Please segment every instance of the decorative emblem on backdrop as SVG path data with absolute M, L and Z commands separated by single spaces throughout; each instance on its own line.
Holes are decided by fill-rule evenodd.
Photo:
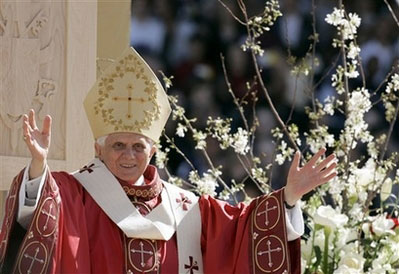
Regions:
M 10 144 L 6 145 L 10 147 L 15 156 L 21 151 L 15 151 L 20 141 L 22 122 L 22 115 L 32 108 L 37 112 L 39 121 L 43 120 L 44 114 L 49 113 L 50 101 L 51 96 L 57 92 L 57 83 L 54 79 L 51 68 L 54 61 L 50 59 L 55 56 L 56 45 L 52 31 L 57 27 L 48 28 L 52 10 L 51 2 L 39 4 L 28 1 L 23 5 L 17 4 L 11 1 L 6 2 L 1 5 L 2 13 L 0 20 L 0 34 L 2 45 L 0 48 L 0 54 L 2 57 L 0 72 L 0 81 L 2 84 L 0 87 L 0 117 L 10 134 Z M 54 137 L 52 142 L 58 142 Z

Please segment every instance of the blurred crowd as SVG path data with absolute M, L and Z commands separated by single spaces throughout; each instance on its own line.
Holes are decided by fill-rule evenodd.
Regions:
M 168 93 L 178 95 L 180 104 L 184 107 L 189 118 L 197 117 L 196 127 L 205 129 L 207 116 L 218 117 L 234 117 L 233 132 L 239 127 L 243 127 L 243 123 L 228 91 L 222 68 L 221 53 L 225 59 L 228 78 L 236 97 L 249 102 L 243 107 L 251 124 L 253 100 L 248 91 L 260 90 L 253 82 L 254 70 L 250 55 L 240 48 L 246 38 L 246 28 L 234 19 L 228 11 L 216 0 L 132 0 L 131 43 L 156 72 L 162 71 L 168 76 L 173 75 L 173 84 Z M 315 15 L 314 21 L 312 15 L 312 0 L 279 0 L 283 15 L 269 32 L 265 33 L 260 39 L 265 52 L 258 60 L 262 70 L 263 79 L 274 103 L 284 122 L 290 117 L 292 122 L 297 123 L 301 131 L 309 129 L 310 125 L 303 107 L 311 102 L 310 76 L 301 75 L 294 77 L 290 72 L 291 68 L 287 61 L 287 55 L 296 56 L 298 60 L 305 56 L 312 42 L 309 38 L 313 32 L 313 20 L 320 38 L 315 51 L 318 60 L 313 81 L 315 98 L 321 100 L 336 93 L 331 86 L 332 64 L 337 64 L 338 49 L 331 47 L 332 40 L 336 35 L 336 30 L 325 22 L 326 15 L 332 11 L 337 2 L 329 0 L 314 0 Z M 371 101 L 376 101 L 384 90 L 383 80 L 399 57 L 399 29 L 383 1 L 363 0 L 359 1 L 343 1 L 349 12 L 356 12 L 362 19 L 357 40 L 361 48 L 361 59 L 367 86 L 370 92 L 378 91 Z M 278 125 L 262 93 L 257 92 L 259 99 L 255 108 L 260 124 L 256 134 L 255 153 L 260 156 L 265 163 L 273 158 L 275 146 L 269 131 Z M 216 141 L 208 140 L 208 151 L 216 166 L 223 165 L 226 180 L 234 178 L 238 181 L 245 178 L 245 173 L 235 155 L 230 152 L 221 153 Z M 387 132 L 389 124 L 384 120 L 384 107 L 379 103 L 375 109 L 366 115 L 372 135 Z M 193 162 L 198 170 L 203 172 L 208 169 L 205 160 L 188 140 L 174 136 L 176 143 Z M 177 153 L 171 152 L 168 166 L 173 173 L 186 178 L 190 168 Z M 288 166 L 274 166 L 271 180 L 274 188 L 278 188 L 284 185 Z M 265 0 L 244 0 L 249 16 L 260 14 L 264 11 Z M 337 113 L 334 118 L 326 121 L 332 132 L 337 136 L 344 125 L 344 117 Z M 399 127 L 396 125 L 389 151 L 399 151 Z M 235 1 L 223 1 L 239 19 L 244 19 Z M 399 16 L 399 2 L 389 1 L 397 16 Z M 170 119 L 167 130 L 170 136 L 174 135 L 174 124 Z M 360 76 L 358 81 L 351 81 L 350 86 L 354 88 L 362 84 Z M 364 153 L 361 149 L 357 153 Z

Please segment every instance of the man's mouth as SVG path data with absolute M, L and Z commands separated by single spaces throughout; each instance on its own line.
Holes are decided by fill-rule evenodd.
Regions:
M 121 164 L 120 166 L 124 168 L 132 168 L 136 166 L 137 165 L 131 164 Z

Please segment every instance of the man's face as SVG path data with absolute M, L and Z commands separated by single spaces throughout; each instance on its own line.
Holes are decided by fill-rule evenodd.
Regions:
M 156 149 L 144 136 L 133 133 L 115 133 L 110 135 L 106 138 L 104 146 L 102 146 L 97 143 L 95 145 L 97 155 L 104 163 L 114 176 L 130 183 L 135 183 L 145 170 Z

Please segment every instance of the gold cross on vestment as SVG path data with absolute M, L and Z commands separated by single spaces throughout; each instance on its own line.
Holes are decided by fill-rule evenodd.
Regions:
M 268 212 L 274 210 L 278 208 L 277 206 L 274 206 L 270 208 L 268 207 L 269 203 L 270 202 L 266 201 L 265 208 L 265 210 L 261 212 L 257 213 L 257 216 L 259 216 L 263 214 L 265 215 L 265 225 L 269 225 Z
M 38 246 L 35 250 L 35 255 L 33 256 L 26 254 L 24 254 L 24 257 L 30 259 L 31 259 L 31 263 L 29 269 L 27 271 L 28 274 L 32 273 L 32 269 L 34 264 L 36 263 L 34 262 L 40 262 L 38 263 L 44 264 L 45 261 L 41 259 L 38 259 L 37 256 L 39 252 L 39 248 Z
M 271 254 L 273 252 L 279 252 L 283 249 L 280 247 L 278 247 L 274 249 L 271 248 L 271 242 L 269 240 L 266 242 L 267 246 L 267 250 L 263 251 L 259 251 L 258 254 L 259 256 L 265 254 L 269 255 L 268 256 L 268 263 L 269 267 L 271 267 L 273 266 Z
M 141 257 L 141 261 L 140 265 L 143 267 L 145 266 L 144 254 L 147 254 L 152 256 L 156 255 L 153 253 L 155 252 L 149 251 L 144 250 L 144 245 L 142 241 L 141 240 L 139 244 L 140 246 L 140 250 L 131 249 L 131 252 L 134 253 L 140 253 Z
M 43 230 L 46 230 L 47 228 L 48 223 L 50 218 L 54 220 L 55 221 L 57 220 L 56 216 L 52 215 L 53 204 L 51 203 L 50 205 L 49 212 L 47 212 L 43 209 L 42 208 L 41 213 L 47 216 L 46 221 L 43 227 Z

